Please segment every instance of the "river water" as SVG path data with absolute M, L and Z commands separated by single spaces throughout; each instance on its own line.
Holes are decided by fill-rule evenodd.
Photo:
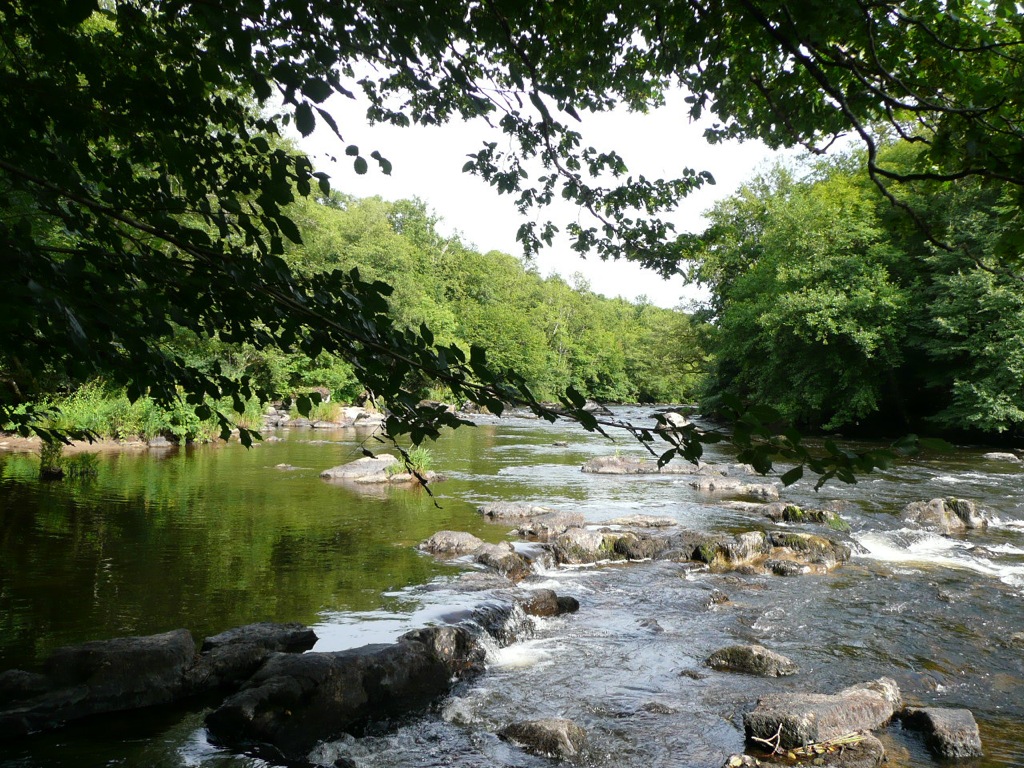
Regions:
M 717 766 L 743 748 L 742 717 L 764 693 L 785 690 L 830 692 L 884 675 L 896 679 L 909 705 L 970 708 L 980 724 L 985 755 L 973 768 L 1024 765 L 1024 467 L 983 458 L 983 449 L 960 447 L 953 454 L 918 457 L 852 485 L 830 484 L 816 494 L 807 480 L 781 492 L 784 500 L 811 507 L 842 500 L 856 556 L 829 575 L 788 578 L 700 572 L 663 562 L 548 570 L 530 582 L 580 599 L 580 613 L 536 622 L 531 637 L 489 653 L 487 675 L 461 687 L 434 710 L 368 736 L 325 745 L 314 756 L 325 766 L 344 754 L 361 766 L 547 766 L 551 761 L 526 755 L 493 735 L 510 720 L 568 716 L 589 731 L 593 766 Z M 299 621 L 313 626 L 321 638 L 315 650 L 333 650 L 391 639 L 483 599 L 449 587 L 466 565 L 440 563 L 415 551 L 415 545 L 440 529 L 466 530 L 492 542 L 508 538 L 507 528 L 486 523 L 474 509 L 484 501 L 521 501 L 582 512 L 591 524 L 634 512 L 665 516 L 692 530 L 734 532 L 773 527 L 759 512 L 702 496 L 681 476 L 601 476 L 581 473 L 582 462 L 597 455 L 644 453 L 626 435 L 612 442 L 571 425 L 503 418 L 447 434 L 432 447 L 434 468 L 448 475 L 432 499 L 417 488 L 356 489 L 319 480 L 320 470 L 358 458 L 363 447 L 387 448 L 349 432 L 292 431 L 248 451 L 236 445 L 105 455 L 96 480 L 39 483 L 35 457 L 0 453 L 0 668 L 35 668 L 55 647 L 87 640 L 188 628 L 198 638 L 253 621 Z M 1 768 L 57 766 L 264 766 L 258 758 L 224 752 L 209 743 L 202 725 L 206 702 L 76 725 L 62 731 L 0 745 Z M 993 518 L 988 530 L 955 540 L 905 527 L 897 513 L 908 502 L 941 496 L 975 499 Z M 769 680 L 712 671 L 702 664 L 712 651 L 733 643 L 760 643 L 793 659 L 802 668 L 797 676 Z M 882 734 L 893 766 L 935 766 L 919 737 L 894 726 Z M 623 409 L 617 414 L 636 423 L 649 421 L 651 409 Z

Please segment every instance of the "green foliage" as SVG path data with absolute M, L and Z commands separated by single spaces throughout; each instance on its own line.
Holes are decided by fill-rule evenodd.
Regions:
M 40 463 L 39 474 L 42 479 L 63 477 L 63 444 L 57 440 L 50 442 L 43 442 L 40 448 Z
M 388 466 L 386 472 L 389 476 L 409 472 L 416 474 L 423 475 L 431 469 L 433 462 L 433 455 L 429 448 L 422 446 L 416 446 L 402 452 L 402 461 Z
M 785 420 L 823 429 L 849 428 L 864 423 L 906 430 L 926 428 L 978 433 L 1019 431 L 1024 424 L 1024 359 L 1019 341 L 1024 330 L 1024 308 L 1019 277 L 996 255 L 1008 225 L 999 203 L 1009 194 L 1006 186 L 969 181 L 920 183 L 908 190 L 908 198 L 943 244 L 931 242 L 869 184 L 861 173 L 863 158 L 854 155 L 813 167 L 806 181 L 797 181 L 781 167 L 755 180 L 710 212 L 711 225 L 693 251 L 693 275 L 713 293 L 705 314 L 715 321 L 708 343 L 715 365 L 706 385 L 705 402 L 714 409 L 728 396 L 770 406 Z M 918 157 L 895 146 L 884 155 L 895 167 L 914 167 Z
M 70 479 L 92 479 L 97 477 L 99 473 L 99 466 L 100 462 L 98 454 L 89 452 L 84 452 L 68 457 L 64 462 L 63 466 L 66 477 Z
M 1010 189 L 991 253 L 1001 263 L 1024 243 L 1021 15 L 1016 3 L 878 2 L 783 3 L 737 0 L 679 5 L 516 2 L 402 4 L 348 4 L 317 0 L 266 0 L 229 6 L 189 0 L 83 0 L 65 3 L 0 1 L 0 242 L 4 242 L 0 330 L 0 422 L 49 436 L 34 403 L 100 375 L 125 390 L 131 403 L 146 396 L 173 412 L 182 395 L 201 421 L 209 412 L 225 437 L 245 403 L 289 393 L 279 385 L 290 364 L 278 359 L 257 377 L 214 358 L 192 358 L 167 341 L 181 335 L 311 361 L 326 352 L 350 366 L 354 378 L 391 406 L 390 432 L 421 441 L 459 418 L 418 407 L 422 391 L 434 385 L 500 412 L 503 402 L 524 401 L 548 419 L 557 415 L 538 403 L 527 379 L 618 397 L 629 390 L 627 354 L 607 344 L 580 344 L 567 328 L 595 328 L 588 307 L 554 304 L 547 320 L 509 333 L 532 344 L 540 328 L 554 344 L 555 355 L 518 354 L 512 341 L 494 350 L 494 364 L 526 366 L 498 374 L 472 343 L 511 317 L 470 291 L 480 310 L 462 326 L 429 291 L 407 306 L 388 304 L 393 288 L 360 272 L 365 259 L 418 258 L 430 243 L 428 220 L 397 210 L 391 222 L 412 238 L 393 253 L 382 236 L 350 269 L 301 269 L 284 258 L 306 236 L 288 206 L 315 193 L 330 197 L 330 180 L 280 138 L 292 126 L 305 136 L 322 124 L 342 138 L 327 98 L 360 90 L 369 100 L 367 120 L 402 125 L 486 118 L 504 134 L 472 151 L 463 170 L 477 174 L 526 213 L 560 197 L 586 216 L 564 225 L 575 250 L 634 261 L 672 275 L 691 238 L 679 237 L 661 215 L 713 177 L 707 170 L 683 169 L 674 180 L 631 174 L 620 152 L 588 145 L 578 125 L 582 114 L 624 106 L 640 112 L 663 102 L 668 87 L 685 88 L 691 117 L 714 116 L 707 139 L 760 138 L 771 146 L 825 146 L 850 133 L 866 148 L 865 170 L 876 185 L 890 187 L 973 179 Z M 833 252 L 774 233 L 810 260 L 807 275 L 754 270 L 736 286 L 749 295 L 763 285 L 786 301 L 775 307 L 750 306 L 748 325 L 779 328 L 797 355 L 827 344 L 812 382 L 751 378 L 744 388 L 793 383 L 799 393 L 828 392 L 816 402 L 781 404 L 802 419 L 833 425 L 868 412 L 888 396 L 860 366 L 900 365 L 898 326 L 907 303 L 874 219 L 851 193 L 835 188 L 858 225 L 849 234 L 826 216 L 833 204 L 802 193 L 798 225 L 840 235 Z M 950 415 L 999 412 L 999 424 L 1019 418 L 991 371 L 987 387 L 961 380 Z M 554 239 L 556 223 L 531 218 L 518 232 L 528 255 Z M 883 132 L 921 148 L 912 166 L 890 163 L 880 150 Z M 356 174 L 392 169 L 380 152 L 342 144 Z M 587 426 L 596 426 L 565 389 L 558 399 Z M 200 428 L 182 411 L 170 426 L 181 437 Z M 384 269 L 377 276 L 400 283 L 418 274 Z M 818 287 L 782 290 L 788 281 L 808 279 Z M 746 352 L 766 355 L 763 331 Z M 847 280 L 856 280 L 864 292 L 845 291 Z M 1009 325 L 995 346 L 1009 344 Z

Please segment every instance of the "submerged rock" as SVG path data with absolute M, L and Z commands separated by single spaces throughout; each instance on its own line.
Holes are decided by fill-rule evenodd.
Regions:
M 799 671 L 799 667 L 786 657 L 759 645 L 735 645 L 718 650 L 709 657 L 706 662 L 708 666 L 720 671 L 736 672 L 764 677 L 775 677 L 793 675 Z
M 908 708 L 900 715 L 904 728 L 924 732 L 926 742 L 936 755 L 944 759 L 961 759 L 983 756 L 982 745 L 978 726 L 972 713 L 966 709 L 942 708 Z
M 588 741 L 586 733 L 578 724 L 566 719 L 544 719 L 519 722 L 508 725 L 499 732 L 499 736 L 518 745 L 531 754 L 564 760 L 576 758 L 587 749 Z
M 897 684 L 888 677 L 852 686 L 836 694 L 794 693 L 771 694 L 760 699 L 755 710 L 743 716 L 747 741 L 771 739 L 780 734 L 779 746 L 783 749 L 790 749 L 838 738 L 858 731 L 873 730 L 887 724 L 900 706 L 900 692 Z
M 397 717 L 422 708 L 449 691 L 454 681 L 478 674 L 483 671 L 483 653 L 467 629 L 460 627 L 444 626 L 412 631 L 393 644 L 375 645 L 329 653 L 279 654 L 272 656 L 242 690 L 225 700 L 206 720 L 212 739 L 231 748 L 270 745 L 285 759 L 301 760 L 316 743 L 348 733 L 359 733 L 369 722 Z
M 187 674 L 195 659 L 196 649 L 191 635 L 185 628 L 160 634 L 89 642 L 59 649 L 45 662 L 42 676 L 12 671 L 0 676 L 0 702 L 6 702 L 8 707 L 0 712 L 0 736 L 18 736 L 62 726 L 66 722 L 97 714 L 125 711 L 173 702 L 189 693 Z
M 972 501 L 949 497 L 908 503 L 901 512 L 901 519 L 907 522 L 915 523 L 924 528 L 946 535 L 962 534 L 971 529 L 987 528 L 988 519 L 980 512 Z

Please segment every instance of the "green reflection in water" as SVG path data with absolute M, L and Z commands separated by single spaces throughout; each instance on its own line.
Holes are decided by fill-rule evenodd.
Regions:
M 0 462 L 0 669 L 31 666 L 58 646 L 94 639 L 188 627 L 197 638 L 255 620 L 315 622 L 320 611 L 364 611 L 393 606 L 397 599 L 382 594 L 456 570 L 415 552 L 415 544 L 444 527 L 469 530 L 490 541 L 502 540 L 506 530 L 485 524 L 467 501 L 446 494 L 440 510 L 422 489 L 399 487 L 352 487 L 327 483 L 317 476 L 322 469 L 359 458 L 361 445 L 352 437 L 331 436 L 332 443 L 315 442 L 308 433 L 248 450 L 236 445 L 209 446 L 186 451 L 122 453 L 105 456 L 95 480 L 40 483 L 36 456 L 9 453 Z M 494 430 L 466 430 L 466 438 L 440 441 L 436 451 L 438 468 L 486 475 L 495 473 L 494 459 L 483 458 Z M 454 490 L 465 484 L 452 480 Z

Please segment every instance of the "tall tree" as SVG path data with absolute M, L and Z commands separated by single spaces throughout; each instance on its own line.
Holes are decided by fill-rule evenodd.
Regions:
M 304 158 L 274 140 L 288 123 L 307 135 L 319 121 L 344 134 L 323 105 L 328 96 L 362 90 L 371 100 L 367 119 L 405 125 L 485 117 L 510 138 L 479 147 L 466 165 L 526 210 L 560 196 L 581 205 L 593 218 L 567 224 L 574 248 L 674 272 L 684 245 L 658 215 L 712 176 L 705 170 L 686 170 L 670 181 L 631 176 L 619 152 L 588 146 L 576 126 L 580 113 L 623 106 L 641 111 L 659 103 L 666 88 L 680 86 L 691 92 L 691 116 L 715 115 L 708 139 L 760 137 L 773 146 L 804 144 L 817 149 L 851 130 L 869 148 L 868 172 L 882 185 L 900 179 L 977 177 L 1024 185 L 1022 142 L 1021 16 L 1013 0 L 986 2 L 767 2 L 743 0 L 649 3 L 483 0 L 461 4 L 426 0 L 415 6 L 308 0 L 0 0 L 0 234 L 5 262 L 0 350 L 5 387 L 1 416 L 33 424 L 18 408 L 46 376 L 102 372 L 163 400 L 186 397 L 271 395 L 215 369 L 200 369 L 157 344 L 173 325 L 263 347 L 297 345 L 313 358 L 326 348 L 349 360 L 364 383 L 389 399 L 401 420 L 423 436 L 444 416 L 415 411 L 412 384 L 429 377 L 477 400 L 531 396 L 513 374 L 503 384 L 474 356 L 435 344 L 431 331 L 399 329 L 386 314 L 386 287 L 352 274 L 295 275 L 281 260 L 285 241 L 301 239 L 284 206 L 328 181 Z M 878 160 L 873 125 L 928 148 L 913 171 L 894 173 Z M 519 231 L 528 252 L 551 240 L 557 227 L 540 219 Z M 348 145 L 355 173 L 391 168 L 385 157 Z M 1006 249 L 1021 240 L 1020 196 L 1014 197 L 1003 238 Z

